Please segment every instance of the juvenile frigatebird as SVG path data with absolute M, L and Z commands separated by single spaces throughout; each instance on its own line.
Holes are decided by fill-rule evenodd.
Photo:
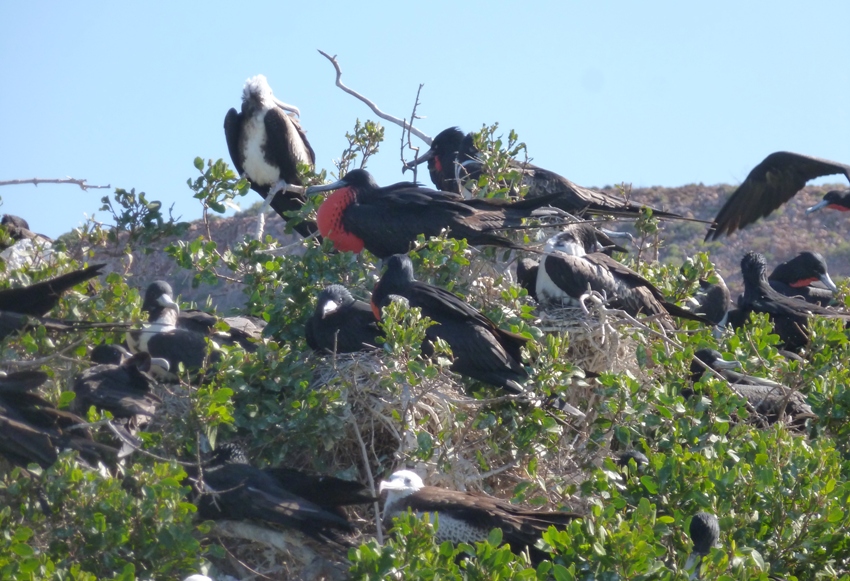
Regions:
M 589 289 L 603 294 L 612 308 L 621 309 L 630 315 L 657 316 L 660 324 L 667 328 L 672 328 L 672 322 L 667 314 L 708 323 L 704 317 L 690 312 L 668 301 L 654 285 L 632 270 L 603 253 L 585 253 L 585 246 L 576 237 L 575 231 L 564 231 L 550 238 L 546 243 L 538 271 L 536 290 L 538 300 L 544 304 L 567 305 L 576 304 Z
M 286 190 L 287 185 L 304 185 L 297 171 L 298 164 L 314 167 L 315 155 L 298 120 L 299 108 L 284 103 L 275 98 L 265 76 L 258 75 L 247 80 L 243 89 L 241 113 L 232 107 L 225 116 L 224 127 L 229 153 L 237 171 L 251 182 L 251 187 L 263 197 L 265 201 L 260 212 L 261 217 L 269 205 L 286 221 L 292 219 L 286 213 L 300 210 L 307 200 L 304 196 Z M 293 227 L 297 232 L 306 237 L 316 233 L 316 225 L 311 221 L 304 221 Z
M 799 297 L 811 303 L 827 306 L 833 300 L 833 293 L 837 291 L 837 287 L 830 277 L 825 260 L 821 253 L 807 252 L 801 253 L 794 258 L 778 265 L 768 277 L 768 282 L 773 289 L 786 296 L 793 297 Z M 819 281 L 828 288 L 814 287 L 810 284 Z
M 531 339 L 524 336 L 503 330 L 487 317 L 454 294 L 444 289 L 414 279 L 413 266 L 410 258 L 405 255 L 393 255 L 387 262 L 386 270 L 372 293 L 372 304 L 376 318 L 380 318 L 381 309 L 391 301 L 393 296 L 400 296 L 407 300 L 410 307 L 419 307 L 423 316 L 427 316 L 436 323 L 426 330 L 426 338 L 432 342 L 439 338 L 447 342 L 451 348 L 454 361 L 451 368 L 455 372 L 504 389 L 510 393 L 524 393 L 521 383 L 529 376 L 522 364 L 521 348 Z
M 190 481 L 197 496 L 196 503 L 201 517 L 207 519 L 255 520 L 276 524 L 299 531 L 317 540 L 331 540 L 339 542 L 336 531 L 351 532 L 354 527 L 334 510 L 329 510 L 292 492 L 274 475 L 250 465 L 241 450 L 224 445 L 214 452 L 211 460 L 202 465 L 201 473 L 194 465 L 185 467 Z M 346 504 L 374 501 L 372 497 L 360 493 L 356 500 L 334 504 L 331 508 Z M 321 485 L 313 481 L 314 491 L 319 490 Z M 330 496 L 323 502 L 332 502 Z
M 742 258 L 741 266 L 744 282 L 744 293 L 738 300 L 738 308 L 729 314 L 729 320 L 736 329 L 748 321 L 750 312 L 767 313 L 774 325 L 774 329 L 784 344 L 784 348 L 793 352 L 797 352 L 809 343 L 808 328 L 808 317 L 812 314 L 848 320 L 849 316 L 845 313 L 833 310 L 795 298 L 785 296 L 772 289 L 766 277 L 766 263 L 763 255 L 751 251 Z
M 151 368 L 151 356 L 147 353 L 138 353 L 133 355 L 118 345 L 101 344 L 94 348 L 91 355 L 92 362 L 96 364 L 78 375 L 74 381 L 73 389 L 76 395 L 71 408 L 78 414 L 85 415 L 90 406 L 110 412 L 115 419 L 118 428 L 130 443 L 138 445 L 135 436 L 138 430 L 149 423 L 162 400 L 153 392 L 156 382 L 148 373 Z M 119 455 L 124 456 L 132 451 L 132 447 L 125 447 Z
M 156 281 L 148 286 L 141 309 L 148 313 L 149 322 L 158 321 L 166 309 L 177 310 L 176 327 L 181 329 L 208 336 L 214 340 L 228 344 L 237 343 L 247 351 L 252 352 L 256 350 L 256 342 L 261 340 L 263 330 L 266 325 L 265 321 L 257 317 L 246 315 L 220 317 L 197 309 L 180 310 L 174 299 L 173 288 L 165 281 Z M 224 332 L 216 328 L 218 324 L 223 321 L 230 329 Z
M 726 361 L 718 351 L 708 348 L 704 348 L 695 352 L 690 368 L 692 382 L 699 381 L 706 371 L 706 365 L 717 372 L 730 384 L 731 388 L 748 401 L 752 408 L 762 418 L 750 418 L 758 423 L 759 419 L 764 418 L 767 426 L 784 419 L 790 429 L 805 430 L 805 420 L 817 417 L 800 392 L 768 379 L 744 374 L 732 370 L 741 367 L 739 361 Z
M 420 233 L 427 237 L 439 235 L 442 230 L 448 229 L 452 238 L 467 239 L 471 245 L 491 245 L 512 248 L 518 247 L 513 241 L 494 233 L 499 230 L 520 227 L 524 217 L 561 215 L 559 210 L 540 208 L 550 203 L 552 196 L 510 203 L 500 200 L 464 200 L 460 195 L 430 189 L 411 182 L 401 182 L 381 188 L 366 170 L 357 169 L 349 172 L 342 179 L 330 184 L 308 188 L 308 193 L 336 190 L 320 206 L 317 217 L 318 228 L 322 235 L 332 240 L 337 250 L 359 252 L 365 248 L 380 258 L 408 252 Z
M 573 214 L 591 213 L 596 214 L 635 216 L 640 214 L 641 206 L 607 194 L 580 186 L 553 172 L 530 164 L 513 161 L 510 166 L 522 174 L 522 184 L 528 186 L 527 198 L 554 195 L 554 199 L 548 204 Z M 415 161 L 406 165 L 404 169 L 409 169 L 420 163 L 427 162 L 431 180 L 438 189 L 463 194 L 462 183 L 468 179 L 477 180 L 481 172 L 480 153 L 474 145 L 472 133 L 464 134 L 458 127 L 451 127 L 444 130 L 433 139 L 429 150 Z M 681 218 L 681 216 L 650 207 L 655 217 Z
M 308 346 L 315 351 L 335 353 L 348 353 L 377 348 L 380 331 L 370 304 L 362 301 L 356 300 L 344 286 L 336 284 L 326 287 L 319 295 L 315 311 L 305 325 L 305 335 Z
M 836 162 L 790 152 L 775 152 L 766 157 L 763 161 L 750 171 L 747 177 L 726 202 L 717 215 L 705 238 L 706 241 L 715 240 L 724 235 L 728 235 L 751 224 L 768 215 L 792 198 L 809 180 L 828 175 L 843 174 L 850 180 L 850 166 Z M 832 191 L 827 193 L 822 202 L 808 209 L 807 214 L 822 207 L 834 207 L 843 211 L 850 209 L 850 195 L 844 206 L 842 192 Z M 850 194 L 850 190 L 845 190 L 843 194 Z
M 456 491 L 424 485 L 422 478 L 411 470 L 399 470 L 380 483 L 379 492 L 387 491 L 383 512 L 384 527 L 391 528 L 393 518 L 410 510 L 417 516 L 427 513 L 438 518 L 436 537 L 437 543 L 445 542 L 473 544 L 487 539 L 492 529 L 501 529 L 502 541 L 517 553 L 528 550 L 532 563 L 536 564 L 548 557 L 547 553 L 535 547 L 535 543 L 550 526 L 562 529 L 582 515 L 569 512 L 530 510 L 522 509 L 502 500 L 484 494 Z
M 725 326 L 731 306 L 731 294 L 723 278 L 716 271 L 712 276 L 716 282 L 703 278 L 698 281 L 699 287 L 693 298 L 688 299 L 692 304 L 688 310 L 703 316 L 715 326 Z
M 39 371 L 23 371 L 0 377 L 0 453 L 17 465 L 25 467 L 30 463 L 36 463 L 45 468 L 53 464 L 57 458 L 57 450 L 72 449 L 79 451 L 82 458 L 92 463 L 115 458 L 117 450 L 94 441 L 86 429 L 68 429 L 86 423 L 84 419 L 70 412 L 58 409 L 33 391 L 47 380 L 47 374 Z
M 706 512 L 700 511 L 693 516 L 689 525 L 689 535 L 693 544 L 693 549 L 686 562 L 685 569 L 689 570 L 696 567 L 695 573 L 691 578 L 700 578 L 699 570 L 703 557 L 707 556 L 711 552 L 711 548 L 715 546 L 719 539 L 720 530 L 718 521 L 715 515 Z

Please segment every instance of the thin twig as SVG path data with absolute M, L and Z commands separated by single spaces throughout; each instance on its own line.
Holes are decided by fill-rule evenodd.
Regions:
M 357 424 L 357 419 L 352 416 L 352 425 L 362 454 L 367 477 L 371 490 L 372 496 L 377 496 L 377 490 L 371 468 L 369 464 L 369 460 L 368 451 Z M 382 528 L 379 519 L 380 511 L 379 503 L 376 501 L 374 504 L 376 519 L 377 540 L 379 544 L 383 545 Z
M 427 145 L 431 145 L 432 139 L 405 121 L 392 116 L 381 111 L 374 103 L 357 92 L 344 85 L 341 81 L 341 77 L 342 73 L 338 62 L 335 55 L 333 57 L 321 50 L 317 51 L 330 61 L 333 65 L 336 71 L 336 86 L 351 95 L 365 103 L 378 117 L 395 124 L 409 131 L 424 141 Z
M 99 186 L 101 185 L 90 185 L 86 184 L 87 179 L 76 179 L 68 177 L 63 179 L 46 179 L 42 178 L 22 179 L 0 181 L 0 186 L 31 184 L 37 186 L 40 184 L 71 184 L 78 185 L 81 189 L 85 191 L 89 189 L 110 189 L 112 185 Z
M 402 133 L 401 138 L 401 145 L 400 156 L 403 167 L 403 171 L 409 167 L 412 167 L 413 175 L 413 181 L 417 182 L 418 165 L 417 161 L 420 148 L 411 143 L 411 132 L 405 128 Z M 424 84 L 420 84 L 416 96 L 412 112 L 410 124 L 412 126 L 415 120 L 420 118 L 415 114 L 420 102 L 419 98 Z M 410 166 L 406 161 L 404 156 L 405 138 L 405 132 L 407 135 L 406 146 L 414 152 L 414 159 Z
M 26 361 L 6 361 L 2 364 L 17 369 L 27 369 L 36 368 L 46 364 L 62 356 L 66 353 L 75 349 L 84 343 L 87 339 L 79 339 L 60 350 L 50 355 L 38 359 Z

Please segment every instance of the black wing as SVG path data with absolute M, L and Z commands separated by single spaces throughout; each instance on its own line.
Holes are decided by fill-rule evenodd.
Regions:
M 0 310 L 35 316 L 43 316 L 57 305 L 62 294 L 78 284 L 100 275 L 106 264 L 97 264 L 47 280 L 24 287 L 0 291 Z
M 303 185 L 297 173 L 297 163 L 315 164 L 315 154 L 297 120 L 288 115 L 281 109 L 276 107 L 266 112 L 264 119 L 266 131 L 266 158 L 280 168 L 280 175 L 288 184 Z M 302 159 L 295 154 L 303 149 L 307 152 L 309 159 Z
M 714 220 L 714 224 L 705 237 L 706 241 L 716 239 L 725 234 L 728 235 L 768 215 L 792 198 L 809 180 L 828 175 L 843 174 L 850 180 L 850 166 L 832 161 L 790 152 L 777 152 L 770 155 L 754 168 L 743 182 L 726 202 Z
M 238 174 L 242 175 L 244 172 L 243 168 L 244 158 L 240 147 L 243 115 L 235 109 L 231 108 L 226 115 L 224 123 L 224 128 L 228 149 L 234 166 Z

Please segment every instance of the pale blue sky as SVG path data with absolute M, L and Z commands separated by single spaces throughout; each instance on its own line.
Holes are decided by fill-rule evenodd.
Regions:
M 193 157 L 229 159 L 221 124 L 227 109 L 238 106 L 245 78 L 264 73 L 279 99 L 299 106 L 320 167 L 330 168 L 345 146 L 344 132 L 373 115 L 364 105 L 335 87 L 333 68 L 315 49 L 338 55 L 346 82 L 398 117 L 409 115 L 418 85 L 423 82 L 420 129 L 432 136 L 452 124 L 468 131 L 493 122 L 518 132 L 536 163 L 589 187 L 629 181 L 636 186 L 737 183 L 769 153 L 784 149 L 850 163 L 850 73 L 846 26 L 850 18 L 850 2 L 587 2 L 381 2 L 309 3 L 257 2 L 222 3 L 12 2 L 0 4 L 0 128 L 0 179 L 74 177 L 144 192 L 189 219 L 199 217 L 200 208 L 184 182 L 194 175 Z M 103 191 L 44 185 L 1 187 L 2 212 L 24 216 L 35 230 L 53 236 L 71 229 L 98 208 Z M 369 167 L 381 185 L 401 180 L 399 155 L 400 129 L 387 124 L 387 142 Z M 244 205 L 260 199 L 252 192 Z

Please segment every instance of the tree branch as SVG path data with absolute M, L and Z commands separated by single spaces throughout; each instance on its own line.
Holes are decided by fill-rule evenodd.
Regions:
M 408 165 L 404 157 L 405 137 L 405 131 L 407 134 L 406 144 L 409 150 L 414 151 L 414 157 L 412 169 L 413 171 L 413 181 L 417 182 L 417 172 L 418 166 L 417 161 L 420 148 L 415 146 L 411 142 L 411 134 L 409 130 L 403 130 L 401 137 L 401 147 L 400 156 L 403 167 L 403 174 Z M 424 85 L 420 83 L 416 96 L 411 116 L 410 126 L 412 127 L 413 122 L 417 119 L 416 111 L 420 103 L 419 96 Z
M 432 139 L 405 121 L 382 112 L 373 102 L 346 86 L 341 81 L 341 77 L 342 73 L 338 62 L 335 55 L 333 57 L 321 50 L 317 51 L 330 61 L 333 65 L 336 71 L 336 86 L 351 95 L 365 103 L 378 117 L 395 124 L 409 131 L 421 139 L 430 146 Z
M 89 185 L 86 183 L 87 179 L 76 179 L 68 177 L 70 178 L 58 179 L 48 179 L 38 178 L 15 180 L 0 181 L 0 186 L 30 184 L 37 186 L 42 183 L 53 184 L 73 184 L 78 185 L 81 189 L 85 191 L 89 189 L 111 189 L 111 185 L 107 185 L 103 186 L 99 185 Z

